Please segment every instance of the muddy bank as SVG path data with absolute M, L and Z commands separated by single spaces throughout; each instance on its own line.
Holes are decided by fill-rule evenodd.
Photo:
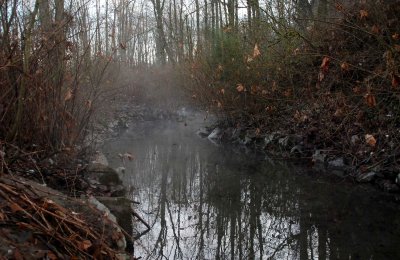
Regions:
M 202 128 L 197 131 L 198 135 L 204 138 L 208 138 L 211 142 L 224 144 L 228 143 L 237 145 L 239 147 L 260 152 L 269 158 L 280 159 L 291 159 L 299 161 L 311 167 L 314 171 L 334 175 L 352 182 L 363 183 L 369 183 L 386 192 L 400 194 L 400 167 L 397 158 L 400 154 L 394 149 L 393 153 L 382 151 L 381 152 L 368 149 L 368 144 L 364 137 L 355 135 L 351 137 L 352 145 L 363 148 L 363 160 L 355 162 L 354 158 L 350 154 L 327 147 L 321 147 L 314 144 L 310 139 L 315 137 L 309 136 L 313 133 L 286 134 L 287 131 L 279 131 L 261 134 L 258 129 L 250 128 L 231 127 L 224 124 L 216 124 L 216 125 Z M 376 158 L 376 153 L 380 153 L 378 158 Z

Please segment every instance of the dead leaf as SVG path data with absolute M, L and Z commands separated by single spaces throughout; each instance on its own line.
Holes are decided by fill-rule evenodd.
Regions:
M 90 110 L 92 106 L 92 101 L 90 100 L 86 100 L 85 104 L 88 109 Z
M 259 136 L 261 132 L 260 128 L 256 128 L 256 131 L 255 132 L 256 136 Z
M 222 103 L 218 101 L 217 102 L 217 106 L 218 108 L 222 108 Z
M 272 86 L 272 88 L 271 88 L 274 93 L 278 88 L 276 81 L 273 81 Z
M 245 89 L 243 85 L 242 84 L 238 84 L 236 88 L 237 91 L 239 92 L 243 92 Z
M 330 58 L 326 56 L 323 59 L 320 67 L 323 72 L 324 73 L 328 72 L 329 68 Z
M 223 89 L 221 89 L 220 92 L 223 96 L 225 94 L 225 90 Z
M 364 10 L 360 10 L 359 14 L 360 12 L 360 18 L 362 19 L 368 17 L 369 13 L 368 15 L 368 11 Z
M 358 86 L 356 86 L 352 89 L 355 94 L 361 94 L 362 91 L 360 87 Z
M 371 29 L 372 33 L 377 34 L 381 33 L 380 32 L 380 28 L 376 25 L 373 25 Z
M 394 49 L 398 52 L 400 52 L 400 45 L 399 44 L 395 44 L 394 47 Z
M 347 62 L 343 62 L 341 65 L 341 70 L 344 71 L 348 71 L 350 67 L 350 66 Z
M 197 95 L 193 94 L 192 97 L 192 99 L 196 99 L 197 97 Z
M 340 12 L 344 10 L 343 5 L 342 5 L 339 3 L 335 3 L 335 9 Z
M 125 158 L 129 160 L 130 161 L 131 161 L 135 158 L 134 157 L 131 153 L 127 152 L 122 156 Z
M 395 33 L 392 35 L 392 39 L 395 40 L 399 40 L 400 38 L 400 34 L 399 33 Z
M 12 212 L 15 213 L 21 211 L 23 211 L 22 207 L 18 205 L 18 204 L 14 202 L 15 203 L 12 203 L 8 206 L 10 206 Z
M 290 97 L 292 93 L 291 89 L 288 89 L 284 91 L 283 94 L 285 97 Z
M 392 86 L 392 88 L 398 88 L 400 81 L 400 77 L 394 74 L 392 76 L 392 82 L 391 80 Z
M 256 43 L 253 50 L 253 58 L 255 58 L 261 55 L 261 53 L 259 49 L 258 44 Z
M 57 260 L 58 259 L 56 255 L 51 251 L 48 251 L 47 253 L 47 257 L 45 258 L 52 260 Z
M 91 247 L 92 245 L 91 241 L 89 240 L 85 240 L 81 242 L 80 241 L 79 247 L 80 249 L 85 251 Z
M 344 114 L 344 112 L 342 108 L 339 108 L 335 111 L 334 116 L 335 117 L 339 118 L 342 117 Z
M 367 93 L 364 97 L 368 106 L 371 107 L 375 107 L 377 104 L 376 99 L 374 95 L 370 93 Z
M 71 99 L 73 96 L 72 90 L 69 88 L 66 93 L 64 99 L 65 102 Z
M 368 145 L 372 147 L 376 147 L 375 146 L 377 142 L 374 136 L 369 134 L 366 134 L 365 136 L 365 140 Z

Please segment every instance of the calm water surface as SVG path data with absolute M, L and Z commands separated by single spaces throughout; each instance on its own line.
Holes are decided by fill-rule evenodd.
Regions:
M 170 121 L 144 122 L 133 126 L 119 137 L 105 145 L 104 150 L 113 168 L 123 166 L 127 169 L 122 175 L 126 185 L 134 187 L 131 198 L 142 203 L 135 209 L 152 227 L 151 231 L 141 238 L 135 246 L 135 256 L 144 259 L 400 259 L 400 210 L 396 203 L 388 202 L 385 195 L 365 187 L 349 185 L 343 182 L 332 183 L 324 178 L 311 178 L 304 168 L 280 161 L 259 161 L 254 156 L 223 146 L 218 146 L 196 135 L 195 131 L 204 123 L 200 115 L 187 120 L 187 126 L 182 122 Z M 130 162 L 122 162 L 117 154 L 131 152 L 136 158 Z M 143 226 L 136 224 L 137 233 L 144 230 Z

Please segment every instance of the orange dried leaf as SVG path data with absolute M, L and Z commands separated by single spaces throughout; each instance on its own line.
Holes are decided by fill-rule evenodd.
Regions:
M 398 87 L 400 83 L 400 77 L 396 75 L 393 74 L 392 77 L 392 81 L 391 81 L 393 89 L 394 88 L 398 88 Z
M 343 5 L 339 4 L 340 3 L 335 3 L 335 9 L 340 12 L 344 10 Z
M 253 58 L 255 58 L 261 55 L 261 53 L 259 49 L 258 44 L 256 43 L 253 50 Z
M 290 97 L 291 95 L 291 89 L 288 89 L 284 91 L 283 94 L 285 97 Z
M 330 58 L 325 56 L 323 59 L 320 67 L 323 72 L 325 73 L 327 72 L 329 68 Z
M 85 104 L 88 109 L 91 109 L 92 105 L 92 101 L 90 100 L 86 100 Z
M 64 100 L 65 101 L 66 101 L 70 100 L 73 96 L 72 90 L 70 89 L 68 89 L 65 95 Z
M 22 207 L 20 206 L 16 203 L 11 203 L 10 206 L 12 212 L 15 213 L 21 211 L 23 211 Z
M 368 106 L 371 107 L 376 107 L 377 104 L 376 99 L 374 95 L 370 93 L 367 93 L 364 97 Z
M 360 10 L 360 18 L 362 19 L 368 17 L 369 13 L 368 15 L 368 11 L 364 10 Z
M 352 89 L 355 94 L 360 94 L 362 91 L 360 87 L 358 86 L 356 86 Z
M 245 89 L 243 85 L 242 84 L 238 84 L 236 88 L 237 91 L 239 92 L 243 92 Z
M 81 242 L 80 241 L 79 248 L 85 251 L 91 247 L 92 245 L 91 241 L 89 240 L 85 240 Z
M 48 251 L 47 254 L 47 258 L 45 259 L 56 260 L 58 259 L 56 255 L 51 251 Z
M 368 145 L 372 147 L 376 147 L 375 146 L 377 142 L 374 136 L 369 134 L 366 134 L 365 136 L 365 140 Z
M 380 28 L 376 25 L 373 25 L 371 29 L 372 33 L 377 34 L 381 33 L 380 32 Z
M 343 62 L 341 65 L 342 72 L 343 71 L 348 71 L 350 67 L 350 66 L 347 62 Z

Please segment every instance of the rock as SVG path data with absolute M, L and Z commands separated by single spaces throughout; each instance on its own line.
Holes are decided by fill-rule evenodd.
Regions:
M 299 144 L 302 140 L 302 137 L 297 135 L 289 135 L 278 139 L 278 144 L 282 147 L 287 149 L 292 146 L 295 145 Z
M 382 189 L 387 192 L 396 193 L 400 191 L 400 186 L 395 183 L 389 180 L 385 180 L 383 179 L 378 181 L 377 182 L 378 186 Z
M 324 166 L 327 156 L 328 155 L 326 155 L 324 150 L 316 150 L 312 156 L 312 161 L 316 164 L 323 164 Z
M 122 181 L 119 176 L 118 172 L 111 168 L 107 166 L 100 164 L 96 163 L 90 165 L 84 177 L 91 187 L 95 192 L 104 194 L 105 193 L 110 193 L 110 196 L 121 196 L 125 194 L 126 190 L 123 188 L 121 188 L 122 184 Z
M 270 133 L 272 134 L 267 134 L 264 139 L 264 143 L 266 146 L 273 143 L 274 142 L 278 139 L 279 135 L 276 133 Z
M 110 196 L 113 197 L 122 197 L 126 195 L 126 190 L 124 186 L 122 185 L 115 185 L 117 186 L 112 186 L 110 190 Z
M 214 140 L 219 139 L 221 139 L 222 135 L 222 131 L 221 129 L 217 127 L 218 128 L 216 128 L 208 135 L 208 139 Z
M 366 183 L 367 182 L 371 182 L 377 175 L 378 174 L 374 171 L 369 171 L 371 172 L 363 173 L 359 173 L 356 178 L 358 182 Z
M 96 198 L 91 196 L 90 198 L 89 196 L 88 202 L 98 209 L 100 211 L 103 213 L 103 216 L 106 216 L 110 221 L 115 233 L 114 237 L 118 237 L 116 243 L 120 251 L 125 251 L 127 244 L 125 237 L 122 231 L 116 223 L 118 223 L 117 219 L 105 205 L 97 200 Z
M 232 133 L 231 138 L 231 140 L 236 141 L 234 140 L 238 140 L 241 134 L 242 130 L 242 128 L 235 128 Z
M 400 173 L 399 173 L 396 178 L 395 180 L 396 184 L 400 186 Z
M 203 127 L 201 128 L 195 133 L 199 136 L 203 138 L 207 137 L 209 136 L 211 132 L 210 129 Z
M 299 155 L 303 154 L 303 146 L 301 145 L 297 145 L 293 147 L 292 148 L 290 152 L 292 154 L 301 154 Z
M 344 158 L 342 157 L 341 157 L 328 161 L 328 168 L 337 169 L 341 169 L 345 167 Z
M 354 145 L 358 144 L 360 141 L 360 139 L 358 135 L 355 135 L 351 136 L 351 144 Z
M 281 138 L 278 140 L 278 144 L 282 147 L 286 147 L 285 148 L 289 145 L 289 138 L 287 135 L 286 137 Z
M 95 163 L 88 166 L 87 173 L 85 174 L 85 178 L 93 180 L 97 180 L 100 184 L 105 185 L 117 185 L 122 184 L 122 182 L 117 172 L 113 169 L 112 168 L 102 164 L 96 163 Z
M 122 166 L 119 167 L 115 169 L 117 173 L 122 174 L 126 172 L 126 168 Z
M 121 227 L 129 234 L 133 234 L 133 222 L 131 221 L 132 217 L 132 208 L 131 204 L 132 202 L 128 199 L 124 197 L 96 197 L 96 199 L 107 207 L 111 213 L 115 216 L 116 220 L 120 227 Z M 133 251 L 133 246 L 132 242 L 128 239 L 126 239 L 127 247 L 127 251 L 129 252 Z
M 105 156 L 102 152 L 96 151 L 95 155 L 93 157 L 92 162 L 95 163 L 101 164 L 107 166 L 109 165 L 108 162 L 107 158 Z

